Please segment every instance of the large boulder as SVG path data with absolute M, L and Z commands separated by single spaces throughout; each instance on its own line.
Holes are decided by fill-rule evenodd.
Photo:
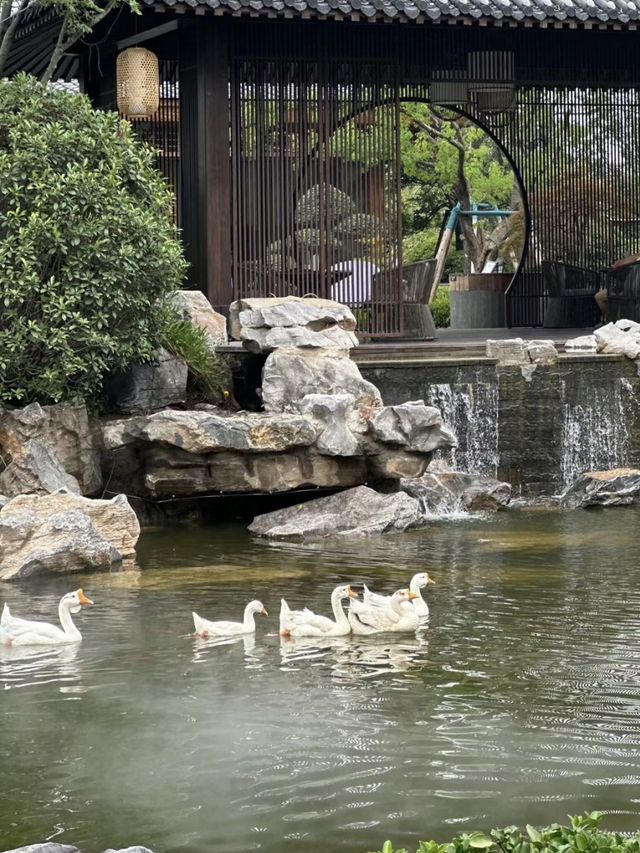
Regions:
M 106 383 L 106 389 L 111 408 L 122 413 L 145 413 L 160 410 L 167 406 L 183 404 L 186 400 L 188 373 L 188 368 L 185 362 L 161 348 L 157 352 L 153 361 L 132 365 L 128 370 L 113 374 Z
M 420 477 L 401 480 L 399 486 L 401 490 L 420 500 L 424 508 L 434 515 L 463 511 L 493 511 L 503 508 L 509 504 L 511 497 L 511 485 L 488 476 L 479 474 L 448 471 L 436 474 L 428 472 Z
M 172 303 L 178 314 L 193 325 L 204 329 L 206 343 L 211 352 L 215 352 L 217 348 L 228 343 L 227 326 L 226 318 L 214 310 L 204 293 L 199 290 L 179 290 L 172 296 Z
M 327 497 L 257 516 L 248 528 L 252 533 L 266 537 L 292 539 L 322 538 L 330 536 L 359 537 L 382 533 L 397 532 L 420 526 L 424 519 L 417 500 L 404 493 L 381 494 L 363 485 Z
M 583 473 L 567 490 L 560 498 L 561 505 L 571 508 L 577 508 L 597 505 L 603 506 L 627 505 L 640 503 L 640 469 L 619 468 L 605 471 L 589 472 Z
M 262 397 L 265 410 L 271 412 L 300 411 L 300 404 L 308 394 L 334 395 L 339 394 L 351 394 L 354 398 L 355 409 L 362 410 L 382 406 L 382 400 L 378 389 L 362 377 L 356 364 L 340 350 L 289 348 L 276 350 L 268 356 L 263 368 L 262 383 Z
M 230 307 L 230 322 L 231 336 L 242 341 L 245 348 L 255 352 L 267 352 L 284 347 L 334 348 L 345 351 L 359 344 L 355 333 L 356 319 L 348 307 L 330 300 L 289 296 L 281 298 L 250 298 L 233 302 Z
M 63 573 L 92 570 L 105 570 L 121 565 L 124 559 L 133 556 L 140 531 L 139 523 L 125 496 L 119 495 L 110 500 L 94 500 L 64 492 L 50 495 L 23 495 L 13 498 L 0 511 L 0 580 L 20 579 L 47 572 Z
M 99 453 L 95 436 L 90 425 L 86 408 L 82 405 L 62 404 L 44 406 L 34 403 L 20 409 L 0 409 L 0 491 L 9 497 L 30 493 L 51 493 L 61 488 L 88 495 L 96 494 L 102 487 Z

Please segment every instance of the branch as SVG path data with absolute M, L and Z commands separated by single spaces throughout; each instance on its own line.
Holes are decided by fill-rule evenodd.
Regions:
M 76 32 L 68 36 L 67 18 L 64 18 L 53 53 L 45 71 L 40 80 L 46 85 L 50 82 L 63 54 L 76 43 L 82 33 Z M 87 23 L 86 31 L 90 31 L 112 11 L 116 6 L 120 4 L 121 0 L 109 0 L 106 6 Z
M 29 3 L 29 0 L 20 0 L 17 10 L 11 15 L 5 17 L 5 12 L 8 5 L 11 9 L 11 0 L 2 5 L 2 18 L 0 30 L 0 77 L 2 77 L 4 69 L 15 33 L 15 31 L 26 9 L 34 3 Z
M 432 139 L 437 138 L 447 142 L 455 148 L 464 152 L 464 145 L 461 146 L 459 142 L 446 135 L 440 130 L 424 123 L 418 119 L 411 119 L 421 130 L 432 138 Z

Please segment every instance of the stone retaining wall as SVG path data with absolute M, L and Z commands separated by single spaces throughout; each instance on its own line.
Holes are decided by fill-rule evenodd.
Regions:
M 635 362 L 623 357 L 602 355 L 561 355 L 557 363 L 526 368 L 500 365 L 487 358 L 440 359 L 359 364 L 363 377 L 376 385 L 389 405 L 420 397 L 441 408 L 443 420 L 451 426 L 459 443 L 452 460 L 457 468 L 484 472 L 509 482 L 526 497 L 562 492 L 582 471 L 640 465 L 640 380 Z

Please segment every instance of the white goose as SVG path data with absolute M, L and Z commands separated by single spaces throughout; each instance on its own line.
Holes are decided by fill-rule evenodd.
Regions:
M 349 585 L 342 585 L 334 588 L 331 597 L 331 603 L 335 621 L 327 617 L 316 614 L 307 608 L 301 611 L 291 610 L 284 598 L 281 600 L 280 623 L 280 635 L 287 637 L 332 637 L 348 635 L 351 631 L 351 627 L 340 602 L 347 598 L 358 598 L 357 593 L 351 589 Z
M 261 602 L 257 600 L 253 600 L 246 605 L 242 622 L 226 621 L 222 620 L 218 621 L 210 621 L 202 618 L 194 612 L 192 613 L 195 629 L 195 633 L 202 637 L 227 637 L 231 636 L 255 633 L 256 628 L 254 618 L 256 613 L 267 615 L 267 611 Z
M 369 602 L 351 602 L 348 614 L 348 620 L 355 635 L 368 635 L 389 632 L 414 632 L 420 625 L 418 614 L 404 605 L 418 596 L 408 589 L 400 589 L 388 597 L 383 597 L 383 603 Z
M 411 579 L 409 589 L 415 596 L 415 598 L 402 604 L 404 608 L 412 608 L 415 613 L 421 617 L 425 617 L 429 615 L 429 609 L 428 605 L 421 595 L 421 589 L 429 584 L 435 584 L 435 582 L 425 571 L 414 575 Z M 383 604 L 388 603 L 390 596 L 381 595 L 370 591 L 364 584 L 363 601 L 365 604 L 370 603 Z
M 80 642 L 82 637 L 80 632 L 73 622 L 71 615 L 80 612 L 82 605 L 93 604 L 93 601 L 85 596 L 82 589 L 78 589 L 63 596 L 59 604 L 58 611 L 61 627 L 45 622 L 24 619 L 12 616 L 6 602 L 0 620 L 0 643 L 9 646 L 32 645 L 55 645 Z

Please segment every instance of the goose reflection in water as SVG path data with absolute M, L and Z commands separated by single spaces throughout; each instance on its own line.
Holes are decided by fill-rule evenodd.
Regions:
M 192 661 L 195 663 L 205 661 L 209 659 L 209 652 L 212 648 L 216 648 L 222 646 L 228 646 L 237 645 L 243 648 L 246 661 L 253 660 L 253 654 L 256 648 L 256 638 L 255 634 L 244 634 L 242 635 L 219 637 L 209 637 L 203 638 L 197 635 L 193 639 L 193 652 Z
M 68 686 L 59 688 L 63 692 L 69 692 L 68 683 L 80 681 L 77 660 L 79 646 L 75 644 L 60 646 L 8 646 L 0 645 L 0 680 L 5 690 L 59 682 Z
M 328 662 L 334 675 L 342 677 L 369 678 L 396 673 L 405 673 L 409 671 L 420 671 L 427 663 L 428 642 L 425 637 L 418 635 L 416 637 L 401 639 L 379 637 L 363 639 L 353 637 L 281 639 L 280 650 L 282 667 L 297 668 L 305 662 L 323 660 Z

